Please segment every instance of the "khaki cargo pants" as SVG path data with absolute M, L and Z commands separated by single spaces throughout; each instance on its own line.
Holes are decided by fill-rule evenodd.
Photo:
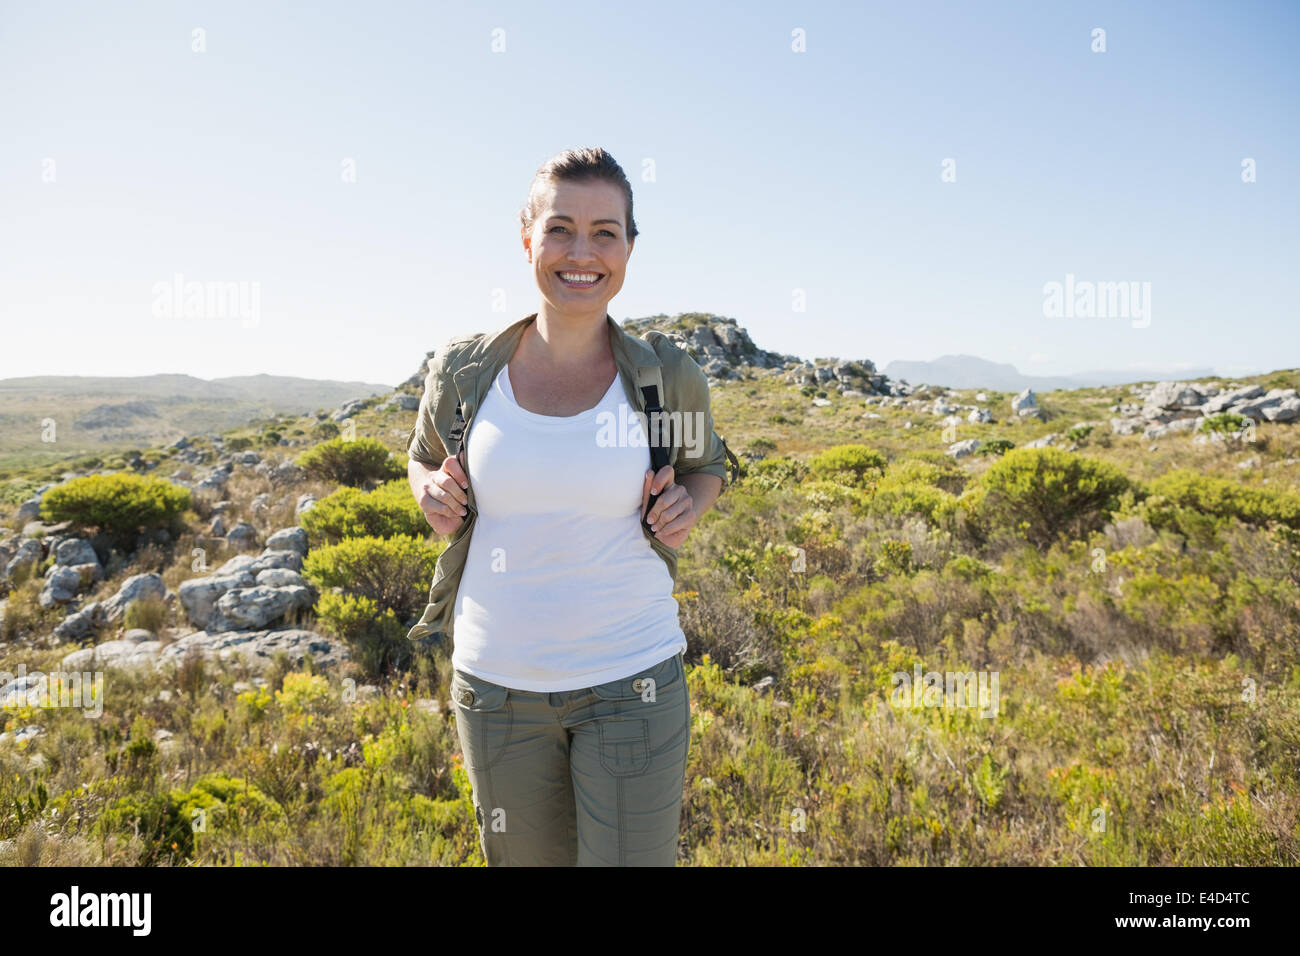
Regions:
M 681 652 L 636 674 L 584 689 L 561 692 L 528 692 L 498 685 L 454 669 L 450 691 L 465 765 L 471 784 L 481 844 L 488 866 L 515 865 L 675 865 L 690 728 L 689 701 Z

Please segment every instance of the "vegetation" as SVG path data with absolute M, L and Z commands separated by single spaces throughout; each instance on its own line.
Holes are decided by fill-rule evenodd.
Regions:
M 362 664 L 368 675 L 374 676 L 409 657 L 410 650 L 404 640 L 407 629 L 425 609 L 428 588 L 440 549 L 429 548 L 415 536 L 351 537 L 311 550 L 304 561 L 303 575 L 323 592 L 316 611 L 325 628 L 348 643 L 361 657 Z
M 714 418 L 731 446 L 761 453 L 693 529 L 681 551 L 675 593 L 686 638 L 691 730 L 678 859 L 688 865 L 1300 865 L 1300 427 L 1261 422 L 1239 440 L 1210 441 L 1245 430 L 1234 420 L 1159 439 L 1077 431 L 1080 450 L 1017 448 L 1075 421 L 1105 421 L 1124 389 L 1085 389 L 1039 396 L 1057 424 L 1025 418 L 958 427 L 984 444 L 961 462 L 947 457 L 943 421 L 921 406 L 872 405 L 831 393 L 831 406 L 814 407 L 796 387 L 757 377 L 714 388 Z M 353 461 L 285 487 L 241 468 L 229 480 L 227 518 L 251 520 L 261 537 L 299 520 L 312 545 L 303 570 L 320 592 L 310 626 L 345 640 L 353 660 L 323 673 L 282 659 L 261 674 L 239 661 L 190 660 L 174 669 L 113 672 L 113 695 L 97 721 L 73 709 L 12 704 L 1 715 L 5 731 L 41 730 L 0 744 L 0 862 L 28 865 L 479 865 L 483 862 L 449 694 L 450 646 L 413 656 L 404 635 L 423 607 L 442 537 L 430 534 L 402 481 L 383 471 L 410 418 L 368 411 L 357 427 L 374 432 L 314 458 Z M 39 605 L 41 566 L 12 581 L 3 619 L 0 670 L 54 671 L 70 648 L 48 637 L 64 611 Z M 144 567 L 161 571 L 171 587 L 194 574 L 192 550 L 211 517 L 198 501 L 198 515 L 177 513 L 185 535 L 131 560 L 109 559 L 98 599 Z M 36 469 L 3 476 L 11 509 L 59 473 Z M 137 604 L 119 626 L 165 627 L 165 606 Z M 273 423 L 280 435 L 318 434 L 312 417 Z M 307 490 L 320 499 L 297 519 L 294 501 Z M 1300 372 L 1271 376 L 1268 387 L 1296 387 Z M 973 676 L 974 698 L 947 690 Z
M 96 530 L 114 538 L 129 540 L 142 531 L 170 528 L 191 503 L 188 489 L 157 478 L 125 473 L 107 475 L 92 475 L 72 479 L 48 491 L 42 498 L 41 515 L 45 520 L 54 522 L 71 521 L 71 527 L 81 530 Z
M 317 479 L 357 487 L 375 481 L 383 481 L 400 476 L 402 470 L 396 463 L 390 450 L 380 441 L 370 438 L 337 438 L 322 442 L 301 455 L 296 463 L 307 471 L 308 475 Z
M 390 537 L 404 535 L 420 537 L 428 533 L 429 527 L 405 480 L 393 480 L 368 493 L 352 487 L 344 487 L 316 503 L 312 508 L 301 515 L 300 524 L 308 533 L 310 544 L 314 547 L 324 543 L 335 544 L 348 537 Z

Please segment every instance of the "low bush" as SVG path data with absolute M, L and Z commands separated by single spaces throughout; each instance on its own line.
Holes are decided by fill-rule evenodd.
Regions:
M 1131 486 L 1125 475 L 1108 463 L 1053 448 L 1032 449 L 1024 448 L 1009 452 L 987 470 L 979 479 L 979 492 L 968 499 L 974 506 L 974 520 L 984 534 L 998 527 L 1014 529 L 1037 547 L 1044 549 L 1063 534 L 1078 538 L 1100 528 L 1119 504 L 1119 495 Z
M 428 534 L 429 527 L 404 478 L 383 484 L 369 493 L 347 486 L 318 501 L 300 516 L 300 524 L 307 531 L 313 547 L 319 544 L 335 544 L 348 537 L 373 537 L 388 538 L 400 535 L 422 537 Z
M 175 530 L 176 521 L 191 504 L 190 490 L 158 478 L 125 473 L 94 475 L 72 479 L 49 490 L 41 501 L 41 517 L 52 522 L 70 521 L 77 530 L 96 529 L 121 543 L 133 540 L 140 532 L 157 529 Z
M 377 480 L 385 481 L 399 476 L 404 472 L 381 441 L 370 438 L 343 439 L 338 437 L 321 443 L 299 456 L 296 462 L 312 478 L 357 487 Z

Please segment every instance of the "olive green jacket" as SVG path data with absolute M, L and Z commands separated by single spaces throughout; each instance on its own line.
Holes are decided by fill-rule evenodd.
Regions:
M 537 317 L 535 312 L 500 331 L 452 338 L 431 360 L 416 423 L 408 436 L 408 457 L 436 469 L 456 445 L 452 436 L 459 401 L 465 425 L 461 437 L 468 437 L 476 413 L 500 370 L 509 362 L 527 326 Z M 691 356 L 659 331 L 648 331 L 644 339 L 628 333 L 606 314 L 612 350 L 629 403 L 628 408 L 644 414 L 644 400 L 637 386 L 643 368 L 658 366 L 663 384 L 660 406 L 668 412 L 703 413 L 703 449 L 699 457 L 689 457 L 690 450 L 674 440 L 669 456 L 676 480 L 689 473 L 711 473 L 722 479 L 724 492 L 739 472 L 739 461 L 713 429 L 707 378 Z M 469 480 L 467 514 L 437 561 L 425 611 L 406 636 L 421 645 L 438 634 L 452 637 L 456 596 L 477 514 L 471 472 L 464 468 Z M 643 533 L 668 566 L 671 579 L 676 582 L 677 550 L 661 542 L 642 524 Z M 727 464 L 734 470 L 728 483 Z

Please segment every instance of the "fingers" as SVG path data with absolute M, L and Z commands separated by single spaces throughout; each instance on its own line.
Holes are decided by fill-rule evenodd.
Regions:
M 682 486 L 674 485 L 669 488 L 660 498 L 651 512 L 649 519 L 650 529 L 656 533 L 672 532 L 690 527 L 693 522 L 687 520 L 693 515 L 693 502 L 689 494 Z
M 648 521 L 653 517 L 646 514 L 646 507 L 650 495 L 655 494 L 661 495 L 654 508 L 657 514 L 660 506 L 664 501 L 662 495 L 665 489 L 671 486 L 673 481 L 674 471 L 671 465 L 666 465 L 656 474 L 647 470 L 647 483 L 643 493 L 641 513 Z
M 419 500 L 418 506 L 432 525 L 434 518 L 449 520 L 452 524 L 452 528 L 456 527 L 467 513 L 468 502 L 464 491 L 449 475 L 442 472 L 433 472 L 423 487 L 423 494 Z M 434 526 L 441 533 L 448 533 L 444 529 Z
M 666 465 L 659 471 L 651 485 L 650 494 L 662 493 L 663 489 L 669 486 L 673 483 L 675 475 L 674 469 L 672 465 Z
M 441 485 L 448 491 L 462 504 L 466 504 L 468 500 L 464 492 L 468 485 L 468 479 L 459 460 L 456 456 L 448 456 L 444 460 L 439 470 L 435 475 L 445 475 L 450 477 L 450 483 L 442 481 Z
M 674 470 L 671 465 L 665 465 L 655 476 L 649 487 L 649 494 L 660 494 L 650 514 L 646 515 L 647 521 L 651 524 L 675 498 L 671 493 L 674 489 L 680 489 L 683 493 L 685 489 L 673 484 Z

